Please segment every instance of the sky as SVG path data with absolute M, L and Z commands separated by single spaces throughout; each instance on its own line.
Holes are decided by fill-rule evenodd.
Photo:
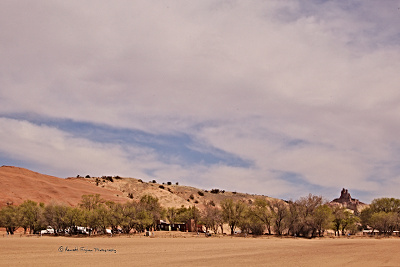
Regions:
M 273 0 L 261 1 L 207 0 L 195 1 L 119 0 L 111 1 L 97 0 L 61 1 L 1 0 L 0 5 L 0 165 L 12 165 L 59 177 L 115 175 L 182 184 L 205 189 L 214 188 L 270 196 L 290 200 L 311 194 L 324 196 L 328 200 L 339 197 L 341 188 L 347 188 L 353 197 L 368 203 L 378 197 L 400 197 L 400 0 L 371 1 Z

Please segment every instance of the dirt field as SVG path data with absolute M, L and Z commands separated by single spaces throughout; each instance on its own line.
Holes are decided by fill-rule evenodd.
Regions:
M 309 240 L 304 239 L 276 238 L 222 237 L 186 236 L 172 237 L 161 236 L 156 234 L 154 238 L 141 236 L 127 237 L 103 237 L 83 238 L 57 237 L 45 236 L 41 237 L 33 236 L 29 237 L 17 235 L 13 236 L 0 236 L 0 266 L 161 266 L 364 266 L 400 266 L 400 238 L 381 239 L 359 238 L 345 238 L 335 239 L 329 238 Z

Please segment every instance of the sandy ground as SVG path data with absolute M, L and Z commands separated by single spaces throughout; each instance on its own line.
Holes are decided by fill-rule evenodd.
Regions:
M 335 239 L 329 238 L 309 240 L 304 239 L 282 238 L 225 237 L 183 236 L 163 236 L 156 233 L 154 238 L 139 236 L 78 238 L 45 236 L 41 237 L 33 236 L 28 237 L 19 235 L 11 236 L 0 236 L 0 266 L 364 266 L 400 266 L 400 238 L 381 239 L 359 238 L 341 238 Z

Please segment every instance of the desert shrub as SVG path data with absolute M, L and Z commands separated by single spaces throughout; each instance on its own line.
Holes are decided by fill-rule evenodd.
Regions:
M 213 200 L 212 200 L 208 202 L 208 205 L 213 206 L 215 206 L 215 204 Z
M 194 195 L 192 194 L 188 197 L 193 200 L 194 199 Z
M 85 178 L 91 178 L 90 175 L 86 175 Z
M 160 185 L 159 188 L 164 189 L 165 189 L 164 185 Z
M 138 179 L 138 182 L 143 183 L 144 183 L 142 179 Z
M 221 191 L 218 189 L 212 189 L 210 192 L 210 193 L 217 194 Z
M 179 185 L 178 181 L 177 183 L 176 181 L 176 185 Z
M 194 203 L 198 204 L 200 202 L 197 200 L 195 200 Z
M 152 183 L 156 183 L 156 180 L 152 180 Z
M 132 193 L 128 193 L 128 197 L 132 199 L 133 199 L 133 194 Z
M 202 191 L 198 191 L 198 195 L 203 196 L 204 196 L 204 193 Z
M 171 182 L 167 182 L 167 185 L 172 185 L 172 183 Z
M 114 176 L 115 179 L 123 179 L 121 177 L 117 175 L 118 176 Z
M 105 180 L 112 182 L 113 182 L 113 180 L 112 176 L 102 176 L 103 182 L 107 181 Z

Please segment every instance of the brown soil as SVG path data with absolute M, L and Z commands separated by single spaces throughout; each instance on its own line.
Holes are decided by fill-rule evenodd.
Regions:
M 400 242 L 400 238 L 380 239 L 359 238 L 351 239 L 344 238 L 336 239 L 329 238 L 309 240 L 304 239 L 274 238 L 213 237 L 208 238 L 191 234 L 181 235 L 176 238 L 164 238 L 156 232 L 154 238 L 141 236 L 125 237 L 102 237 L 84 238 L 20 236 L 0 236 L 0 266 L 122 266 L 364 266 L 399 266 L 400 256 L 398 249 Z
M 4 187 L 0 192 L 0 208 L 6 206 L 8 202 L 14 205 L 19 205 L 25 200 L 31 200 L 48 204 L 53 201 L 58 202 L 62 202 L 69 205 L 76 206 L 81 200 L 82 195 L 96 194 L 100 194 L 103 199 L 122 203 L 132 199 L 137 201 L 145 194 L 149 194 L 158 198 L 161 205 L 165 207 L 179 207 L 183 206 L 188 207 L 195 205 L 202 210 L 205 204 L 211 201 L 218 206 L 221 201 L 226 198 L 238 199 L 250 202 L 254 201 L 258 197 L 269 199 L 269 197 L 253 195 L 241 193 L 220 191 L 220 193 L 216 194 L 200 189 L 188 186 L 172 184 L 171 185 L 154 183 L 133 178 L 123 178 L 119 179 L 113 178 L 112 182 L 106 179 L 93 177 L 89 178 L 67 178 L 65 179 L 38 173 L 22 168 L 10 166 L 4 166 L 0 168 L 0 184 Z
M 127 198 L 119 197 L 123 194 L 117 191 L 99 187 L 95 185 L 86 182 L 82 179 L 64 179 L 38 173 L 22 168 L 8 166 L 0 167 L 0 183 L 2 186 L 2 190 L 0 190 L 0 208 L 10 203 L 14 205 L 19 205 L 25 200 L 30 200 L 47 203 L 53 201 L 75 206 L 81 201 L 81 195 L 100 194 L 102 198 L 118 202 L 125 202 Z

